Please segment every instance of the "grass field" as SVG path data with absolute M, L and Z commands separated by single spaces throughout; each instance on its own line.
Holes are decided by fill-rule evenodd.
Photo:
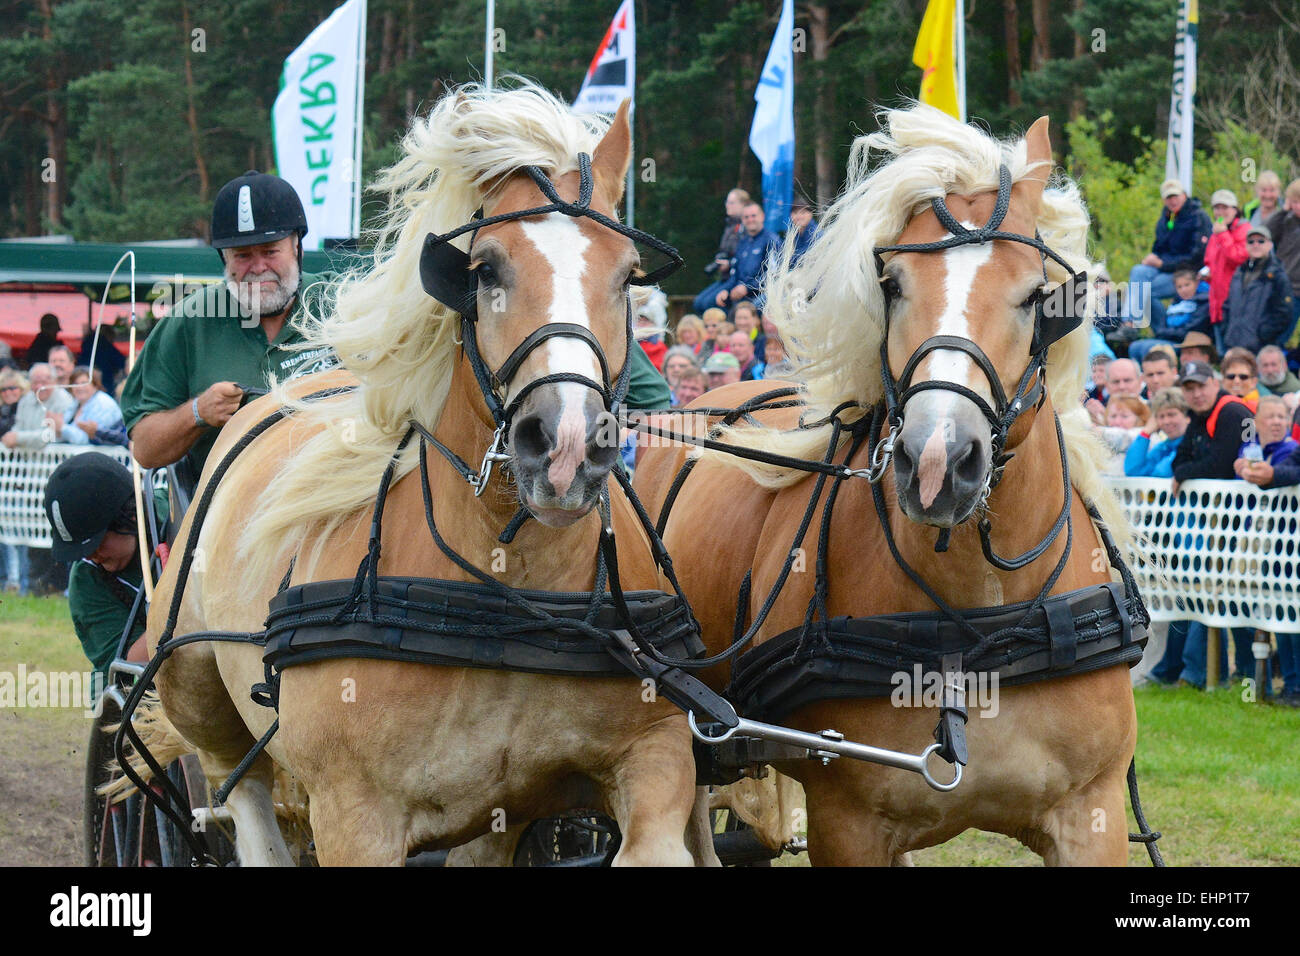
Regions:
M 1244 702 L 1239 693 L 1145 688 L 1136 692 L 1139 727 L 1137 759 L 1143 805 L 1150 825 L 1166 834 L 1159 844 L 1170 865 L 1300 865 L 1300 710 Z M 0 709 L 0 865 L 64 865 L 80 863 L 80 828 L 84 753 L 90 722 L 79 708 Z M 88 668 L 70 624 L 65 600 L 53 598 L 4 599 L 0 600 L 0 672 L 16 673 L 21 663 L 29 670 L 82 671 Z M 1038 858 L 1009 838 L 971 831 L 945 845 L 913 854 L 917 865 L 1037 865 Z M 1148 866 L 1145 849 L 1135 844 L 1130 847 L 1130 864 Z M 785 861 L 800 866 L 806 857 Z

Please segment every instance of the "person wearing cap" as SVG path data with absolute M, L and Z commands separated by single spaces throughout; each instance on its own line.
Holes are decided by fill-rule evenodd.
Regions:
M 740 363 L 736 357 L 728 352 L 715 352 L 705 363 L 702 370 L 708 377 L 708 383 L 710 389 L 737 382 L 741 380 L 741 368 Z
M 1293 294 L 1291 283 L 1281 262 L 1274 253 L 1269 230 L 1265 225 L 1251 225 L 1247 233 L 1247 259 L 1234 273 L 1223 308 L 1224 333 L 1223 344 L 1227 347 L 1243 347 L 1255 354 L 1266 344 L 1283 345 L 1286 335 L 1292 324 Z
M 1242 399 L 1225 391 L 1209 364 L 1198 361 L 1184 362 L 1179 382 L 1191 414 L 1191 422 L 1174 459 L 1172 470 L 1176 485 L 1191 479 L 1214 479 L 1231 480 L 1236 477 L 1233 465 L 1246 431 L 1246 423 L 1253 418 L 1251 410 Z
M 1129 296 L 1126 306 L 1128 321 L 1138 324 L 1147 319 L 1154 321 L 1163 320 L 1164 307 L 1160 300 L 1171 297 L 1174 293 L 1172 274 L 1183 267 L 1198 270 L 1203 266 L 1205 247 L 1212 229 L 1209 219 L 1196 199 L 1188 197 L 1180 181 L 1171 179 L 1161 185 L 1161 197 L 1164 207 L 1157 221 L 1152 252 L 1130 270 Z
M 71 564 L 68 582 L 69 609 L 76 634 L 89 661 L 106 678 L 142 580 L 133 482 L 130 472 L 116 460 L 95 451 L 66 458 L 48 478 L 44 495 L 44 508 L 52 529 L 54 561 Z M 134 624 L 128 648 L 144 633 L 145 620 L 142 614 Z M 154 495 L 160 508 L 166 508 L 165 495 Z
M 1209 285 L 1209 310 L 1212 327 L 1222 324 L 1222 305 L 1227 296 L 1233 273 L 1247 259 L 1246 238 L 1250 223 L 1240 215 L 1237 197 L 1231 190 L 1220 189 L 1211 196 L 1211 210 L 1213 219 L 1212 232 L 1205 249 L 1205 267 L 1208 271 Z
M 319 311 L 319 300 L 334 274 L 302 275 L 301 266 L 307 223 L 302 203 L 291 185 L 274 175 L 250 171 L 223 186 L 214 202 L 210 239 L 223 263 L 226 282 L 201 289 L 181 300 L 153 330 L 123 388 L 122 409 L 136 459 L 145 467 L 157 467 L 187 458 L 197 477 L 221 428 L 241 406 L 245 388 L 265 388 L 268 383 L 327 368 L 336 363 L 331 349 L 296 350 L 291 347 L 304 339 L 299 323 L 307 307 Z

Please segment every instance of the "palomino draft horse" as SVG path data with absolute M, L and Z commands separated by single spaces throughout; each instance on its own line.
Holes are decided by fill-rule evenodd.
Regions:
M 791 573 L 747 656 L 733 668 L 731 689 L 741 713 L 814 731 L 827 727 L 875 746 L 914 752 L 930 740 L 939 712 L 918 688 L 903 696 L 886 670 L 873 695 L 837 685 L 831 695 L 792 698 L 804 677 L 871 665 L 871 652 L 889 659 L 897 643 L 848 644 L 838 636 L 862 625 L 849 619 L 922 611 L 936 623 L 908 618 L 884 633 L 895 637 L 928 627 L 944 651 L 974 650 L 975 640 L 935 609 L 1002 608 L 1032 602 L 1081 588 L 1109 602 L 1107 552 L 1089 513 L 1090 501 L 1118 528 L 1123 524 L 1101 485 L 1085 426 L 1056 410 L 1078 407 L 1088 330 L 1037 309 L 1046 289 L 1085 271 L 1086 214 L 1071 183 L 1046 188 L 1052 160 L 1045 117 L 1020 141 L 1002 144 L 927 107 L 888 113 L 888 128 L 856 142 L 846 191 L 829 212 L 818 241 L 797 267 L 789 246 L 769 282 L 768 307 L 803 372 L 808 406 L 724 431 L 730 442 L 805 459 L 821 459 L 828 443 L 828 415 L 845 424 L 838 458 L 860 474 L 825 487 L 807 540 L 797 536 L 815 481 L 806 474 L 705 453 L 677 491 L 664 537 L 713 655 L 732 642 L 737 594 L 748 595 L 747 621 L 755 619 L 795 548 L 807 548 L 806 571 Z M 965 778 L 951 793 L 927 786 L 917 775 L 858 761 L 778 763 L 806 788 L 809 856 L 816 864 L 889 864 L 973 827 L 1011 835 L 1053 864 L 1123 864 L 1127 859 L 1124 783 L 1135 747 L 1136 721 L 1126 662 L 1140 654 L 1144 610 L 1129 602 L 1130 618 L 1113 614 L 1115 652 L 1082 662 L 1086 613 L 1065 611 L 1065 639 L 1057 646 L 1058 606 L 1054 606 L 1050 655 L 1044 628 L 1041 658 L 1066 677 L 1001 687 L 984 711 L 969 700 Z M 649 451 L 638 468 L 637 489 L 652 514 L 663 501 L 687 454 L 670 446 Z M 700 406 L 733 407 L 782 382 L 728 385 L 699 399 Z M 767 642 L 793 632 L 778 660 L 786 670 L 759 674 Z M 872 148 L 893 159 L 870 169 Z
M 332 314 L 316 322 L 309 347 L 332 346 L 347 369 L 308 377 L 257 401 L 229 423 L 213 451 L 195 501 L 212 494 L 194 562 L 170 561 L 148 621 L 151 651 L 163 632 L 259 632 L 273 596 L 312 603 L 312 582 L 343 582 L 334 623 L 366 619 L 366 606 L 389 615 L 411 612 L 403 577 L 477 583 L 471 565 L 536 601 L 605 589 L 595 563 L 603 510 L 618 539 L 621 576 L 627 589 L 657 587 L 657 571 L 629 502 L 607 477 L 618 447 L 604 434 L 630 341 L 629 283 L 642 279 L 632 231 L 613 223 L 631 153 L 626 104 L 603 137 L 601 121 L 579 117 L 542 90 L 528 85 L 508 92 L 467 87 L 445 97 L 407 134 L 401 158 L 380 180 L 391 196 L 372 271 L 345 284 Z M 239 642 L 197 642 L 178 648 L 156 675 L 165 718 L 197 756 L 214 787 L 230 774 L 277 718 L 265 699 L 278 693 L 278 730 L 228 797 L 243 864 L 289 863 L 269 797 L 276 764 L 306 789 L 316 850 L 322 865 L 401 864 L 411 850 L 465 844 L 504 821 L 512 827 L 582 807 L 610 813 L 623 833 L 616 864 L 690 864 L 689 838 L 707 861 L 713 850 L 705 828 L 687 837 L 696 785 L 690 735 L 683 713 L 627 677 L 557 675 L 349 656 L 306 661 L 280 670 L 278 688 L 268 687 L 262 647 Z M 558 637 L 525 647 L 538 670 L 562 650 Z M 190 567 L 177 622 L 166 621 L 179 578 Z M 241 442 L 248 442 L 212 490 L 214 466 Z M 296 412 L 257 434 L 253 427 L 285 403 Z M 464 597 L 453 589 L 436 597 L 452 604 Z M 179 535 L 187 541 L 195 507 Z

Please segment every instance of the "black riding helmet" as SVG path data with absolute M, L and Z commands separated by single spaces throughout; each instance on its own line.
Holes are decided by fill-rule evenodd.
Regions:
M 222 186 L 214 202 L 211 226 L 211 245 L 218 250 L 273 242 L 294 234 L 299 237 L 299 251 L 308 229 L 304 208 L 296 191 L 287 181 L 273 175 L 251 170 Z
M 92 554 L 98 549 L 107 531 L 122 524 L 123 513 L 134 506 L 134 487 L 130 473 L 119 462 L 101 453 L 85 452 L 63 461 L 50 476 L 45 488 L 44 508 L 53 530 L 53 559 L 67 564 Z

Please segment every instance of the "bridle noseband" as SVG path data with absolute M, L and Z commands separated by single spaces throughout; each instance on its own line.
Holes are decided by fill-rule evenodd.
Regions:
M 601 343 L 588 328 L 573 323 L 559 322 L 543 324 L 527 336 L 495 371 L 488 367 L 476 342 L 478 278 L 477 270 L 470 270 L 471 255 L 453 246 L 449 241 L 469 231 L 471 251 L 479 230 L 486 226 L 558 212 L 576 219 L 584 217 L 667 256 L 669 260 L 651 273 L 629 278 L 629 285 L 653 285 L 681 267 L 683 260 L 675 248 L 642 231 L 626 225 L 590 207 L 594 186 L 590 155 L 577 154 L 580 181 L 577 202 L 561 200 L 553 182 L 534 164 L 522 168 L 549 201 L 546 205 L 483 218 L 481 207 L 470 222 L 442 235 L 428 234 L 420 258 L 421 281 L 426 293 L 461 316 L 463 348 L 496 426 L 493 442 L 478 473 L 471 472 L 462 460 L 420 427 L 420 431 L 475 488 L 476 495 L 481 495 L 487 484 L 493 462 L 510 460 L 506 448 L 511 421 L 527 397 L 540 386 L 561 382 L 576 382 L 599 393 L 606 412 L 616 416 L 628 390 L 634 340 L 630 291 L 626 299 L 626 359 L 615 383 L 611 386 L 609 363 Z M 500 396 L 531 352 L 552 337 L 577 338 L 593 350 L 601 369 L 601 383 L 577 372 L 559 372 L 538 377 L 524 385 L 506 405 Z
M 939 389 L 952 392 L 972 401 L 989 422 L 992 431 L 993 465 L 986 493 L 995 488 L 1012 453 L 1005 452 L 1007 437 L 1020 415 L 1030 406 L 1040 407 L 1046 395 L 1045 371 L 1047 348 L 1082 324 L 1088 280 L 1085 272 L 1076 272 L 1064 258 L 1045 244 L 1037 233 L 1032 237 L 999 229 L 1009 209 L 1012 183 L 1008 167 L 1003 163 L 999 169 L 999 186 L 994 210 L 983 228 L 969 229 L 955 219 L 941 195 L 931 200 L 933 210 L 940 223 L 951 235 L 935 242 L 878 246 L 873 249 L 878 275 L 883 276 L 883 252 L 934 252 L 1001 239 L 1022 243 L 1041 252 L 1044 284 L 1031 299 L 1036 311 L 1030 359 L 1009 401 L 995 367 L 977 343 L 963 336 L 935 335 L 925 340 L 909 358 L 899 379 L 893 376 L 888 357 L 889 326 L 892 297 L 887 294 L 884 334 L 881 343 L 881 365 L 890 435 L 885 444 L 889 450 L 902 424 L 904 408 L 910 398 L 923 391 Z M 912 384 L 912 377 L 920 363 L 933 351 L 952 350 L 967 353 L 988 380 L 994 404 L 990 405 L 980 394 L 960 383 L 932 380 Z M 1068 279 L 1055 289 L 1047 290 L 1046 257 L 1050 257 L 1071 273 Z

